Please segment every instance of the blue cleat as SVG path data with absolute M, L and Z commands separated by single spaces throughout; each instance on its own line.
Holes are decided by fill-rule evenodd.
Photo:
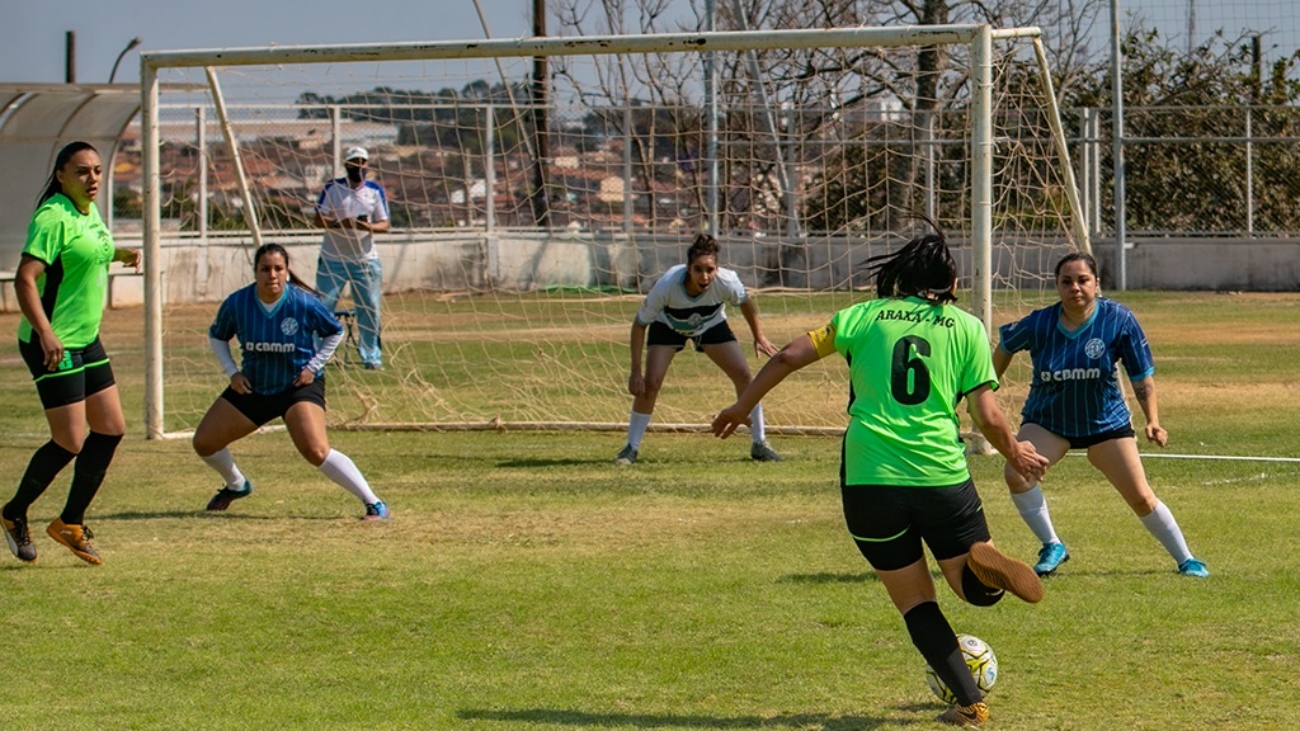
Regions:
M 206 510 L 211 511 L 223 511 L 227 509 L 234 500 L 240 499 L 246 497 L 252 493 L 253 489 L 251 481 L 245 480 L 245 484 L 243 490 L 234 490 L 227 486 L 223 486 L 213 497 L 206 506 Z
M 1178 566 L 1178 571 L 1181 575 L 1196 578 L 1205 578 L 1209 576 L 1209 571 L 1205 564 L 1196 558 L 1190 558 Z
M 1057 542 L 1044 544 L 1038 555 L 1038 560 L 1034 567 L 1035 573 L 1041 577 L 1053 574 L 1062 564 L 1069 560 L 1070 555 L 1064 544 Z
M 371 521 L 387 520 L 391 517 L 389 507 L 382 501 L 378 501 L 374 503 L 366 504 L 366 513 L 362 520 Z

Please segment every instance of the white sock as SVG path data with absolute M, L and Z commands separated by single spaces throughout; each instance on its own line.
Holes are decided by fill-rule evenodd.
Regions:
M 1182 532 L 1170 510 L 1159 500 L 1154 511 L 1139 519 L 1150 533 L 1157 539 L 1180 566 L 1192 556 L 1183 536 Z
M 762 405 L 761 402 L 754 407 L 750 413 L 751 426 L 750 427 L 751 436 L 753 443 L 758 444 L 765 442 L 765 428 Z
M 1045 498 L 1039 485 L 1035 484 L 1031 489 L 1023 493 L 1011 493 L 1012 499 L 1024 521 L 1039 540 L 1044 544 L 1061 542 L 1054 530 L 1050 517 Z
M 634 450 L 638 449 L 653 415 L 632 411 L 630 415 L 627 442 Z
M 341 452 L 332 449 L 318 469 L 332 481 L 358 498 L 367 505 L 378 502 L 378 499 L 372 491 L 366 480 L 351 459 Z
M 224 448 L 213 454 L 200 457 L 203 461 L 217 472 L 225 482 L 227 487 L 234 490 L 241 490 L 246 483 L 246 479 L 235 464 L 233 457 L 228 448 Z

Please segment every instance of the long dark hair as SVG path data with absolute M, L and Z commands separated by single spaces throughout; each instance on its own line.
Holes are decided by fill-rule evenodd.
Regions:
M 934 232 L 916 236 L 896 252 L 872 257 L 867 260 L 868 274 L 875 277 L 878 297 L 893 298 L 916 296 L 939 302 L 955 302 L 957 298 L 952 290 L 957 274 L 956 264 L 949 251 L 943 232 L 931 223 Z
M 290 267 L 291 258 L 288 252 L 282 245 L 275 243 L 265 243 L 254 252 L 253 265 L 255 273 L 260 263 L 261 259 L 270 254 L 278 254 L 284 259 L 290 283 L 319 297 L 320 293 L 295 274 Z
M 56 174 L 65 167 L 73 156 L 80 152 L 87 150 L 93 151 L 98 155 L 96 148 L 88 142 L 80 141 L 74 141 L 65 145 L 56 156 L 53 168 L 43 187 L 42 192 L 38 198 L 36 206 L 38 208 L 56 194 L 62 193 L 62 186 Z

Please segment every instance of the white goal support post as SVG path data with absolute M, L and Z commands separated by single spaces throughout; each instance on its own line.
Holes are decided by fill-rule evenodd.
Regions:
M 264 241 L 286 245 L 299 275 L 313 271 L 321 233 L 310 225 L 315 193 L 340 170 L 343 146 L 368 146 L 372 176 L 388 190 L 394 230 L 376 238 L 384 270 L 384 372 L 363 372 L 342 348 L 329 373 L 331 425 L 361 428 L 619 429 L 627 416 L 628 334 L 636 308 L 658 275 L 681 260 L 694 232 L 709 230 L 723 242 L 719 265 L 735 269 L 757 298 L 767 335 L 778 344 L 823 323 L 834 310 L 868 296 L 861 265 L 935 222 L 946 232 L 959 262 L 970 307 L 992 334 L 1000 318 L 1039 303 L 1061 252 L 1090 248 L 1048 60 L 1036 28 L 940 25 L 163 51 L 142 53 L 140 147 L 144 264 L 147 437 L 190 431 L 223 382 L 206 348 L 205 333 L 220 297 L 252 281 L 251 250 Z M 674 362 L 656 413 L 657 428 L 700 428 L 731 396 L 731 383 L 706 359 L 683 352 Z M 842 424 L 846 376 L 829 365 L 766 402 L 771 432 L 836 431 Z M 164 91 L 173 81 L 204 79 L 208 93 L 176 101 Z M 748 351 L 748 333 L 733 312 L 733 328 Z M 342 306 L 350 338 L 356 324 Z

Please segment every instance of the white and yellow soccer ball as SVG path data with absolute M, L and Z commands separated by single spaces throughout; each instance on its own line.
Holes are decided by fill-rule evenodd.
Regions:
M 993 689 L 998 677 L 998 661 L 991 647 L 979 638 L 965 634 L 958 634 L 957 638 L 967 666 L 981 691 L 986 695 Z M 925 669 L 926 682 L 930 689 L 939 699 L 951 705 L 956 704 L 957 698 L 928 663 Z

